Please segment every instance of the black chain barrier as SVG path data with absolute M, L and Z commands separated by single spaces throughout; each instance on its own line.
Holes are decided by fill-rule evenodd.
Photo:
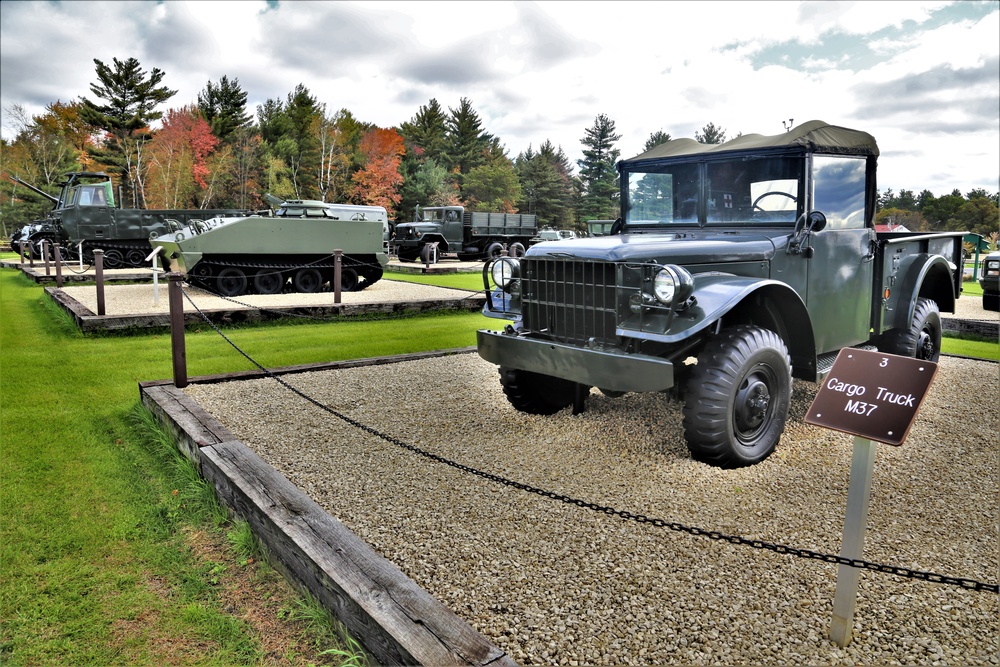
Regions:
M 293 312 L 283 309 L 270 308 L 246 303 L 235 298 L 219 294 L 213 292 L 214 296 L 248 309 L 272 313 L 291 318 L 298 318 L 321 322 L 330 322 L 342 319 L 339 315 L 324 317 Z M 413 317 L 413 313 L 402 312 L 373 317 L 366 317 L 365 322 L 384 321 Z M 326 266 L 318 263 L 331 259 L 335 256 L 333 254 L 305 265 L 297 265 L 286 268 L 273 267 L 276 273 L 290 273 L 304 267 L 317 265 Z M 380 264 L 373 264 L 352 258 L 344 257 L 343 267 L 352 268 L 357 267 L 382 268 Z M 480 296 L 481 291 L 455 290 L 462 294 L 457 300 Z M 241 263 L 231 265 L 247 268 L 273 268 L 268 266 Z M 195 282 L 185 275 L 185 282 L 196 287 Z
M 394 436 L 385 434 L 322 403 L 298 389 L 264 367 L 239 347 L 200 310 L 185 290 L 184 295 L 199 314 L 227 343 L 263 373 L 306 401 L 348 424 L 384 441 L 436 462 L 498 484 L 567 504 L 623 519 L 687 534 L 792 556 L 841 565 L 913 579 L 961 587 L 968 590 L 1000 593 L 1000 584 L 990 584 L 967 578 L 955 577 L 897 566 L 887 565 L 767 542 L 690 526 L 587 501 L 520 482 L 459 463 L 400 440 Z

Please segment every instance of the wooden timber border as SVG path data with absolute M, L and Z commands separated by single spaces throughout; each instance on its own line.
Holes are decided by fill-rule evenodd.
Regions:
M 213 485 L 220 500 L 236 516 L 246 520 L 269 552 L 272 562 L 294 584 L 312 595 L 341 622 L 373 658 L 383 665 L 481 665 L 517 667 L 510 657 L 400 571 L 263 460 L 183 392 L 166 380 L 139 383 L 141 401 L 173 435 L 180 451 L 198 467 L 203 477 Z M 272 371 L 274 375 L 371 365 L 474 352 L 475 348 L 462 349 L 291 367 Z M 266 376 L 262 371 L 250 371 L 190 379 L 190 384 L 223 382 Z

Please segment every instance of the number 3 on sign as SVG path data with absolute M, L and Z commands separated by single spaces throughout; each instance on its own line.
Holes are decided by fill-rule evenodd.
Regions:
M 885 367 L 888 365 L 888 358 L 883 358 L 880 364 L 879 365 L 884 368 Z

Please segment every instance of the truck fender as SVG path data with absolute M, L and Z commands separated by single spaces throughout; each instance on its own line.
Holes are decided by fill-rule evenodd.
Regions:
M 814 328 L 806 306 L 801 297 L 785 283 L 773 280 L 720 274 L 694 274 L 696 296 L 698 312 L 691 330 L 703 329 L 721 320 L 728 326 L 739 324 L 753 324 L 775 332 L 782 338 L 788 348 L 795 377 L 811 379 L 815 377 L 816 357 Z M 680 318 L 675 318 L 671 333 Z
M 884 321 L 884 329 L 909 328 L 918 298 L 927 298 L 936 301 L 941 312 L 955 312 L 955 296 L 953 290 L 953 277 L 951 265 L 944 256 L 920 253 L 903 259 L 894 285 L 889 287 L 889 294 L 887 298 L 883 295 L 885 316 Z

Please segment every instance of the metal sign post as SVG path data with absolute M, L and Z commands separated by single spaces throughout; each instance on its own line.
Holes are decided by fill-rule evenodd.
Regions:
M 158 305 L 158 265 L 157 258 L 159 253 L 162 249 L 162 246 L 156 246 L 154 250 L 145 259 L 145 261 L 152 261 L 154 296 L 154 307 Z
M 824 380 L 805 418 L 806 422 L 855 435 L 841 556 L 853 561 L 862 560 L 876 451 L 876 441 L 898 446 L 904 441 L 937 370 L 937 363 L 877 352 L 848 348 L 841 351 L 829 373 Z M 850 643 L 860 575 L 860 568 L 842 564 L 838 566 L 838 576 L 830 634 L 831 639 L 843 647 Z

